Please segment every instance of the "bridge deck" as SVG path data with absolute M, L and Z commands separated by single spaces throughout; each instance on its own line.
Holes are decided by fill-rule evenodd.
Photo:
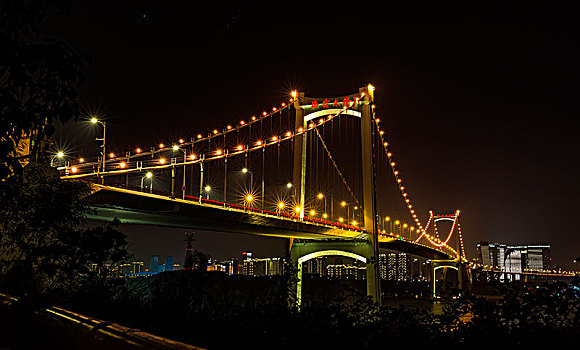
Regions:
M 95 213 L 89 215 L 89 219 L 104 221 L 119 219 L 121 223 L 139 224 L 223 232 L 239 233 L 286 238 L 311 239 L 353 239 L 366 237 L 365 231 L 361 228 L 314 218 L 305 217 L 302 222 L 298 217 L 283 213 L 277 213 L 226 203 L 204 200 L 200 204 L 198 197 L 193 200 L 174 199 L 164 195 L 148 193 L 116 187 L 92 184 L 93 191 L 88 200 Z M 450 258 L 447 254 L 426 246 L 397 238 L 389 235 L 379 235 L 379 241 L 382 248 L 397 250 L 431 258 Z

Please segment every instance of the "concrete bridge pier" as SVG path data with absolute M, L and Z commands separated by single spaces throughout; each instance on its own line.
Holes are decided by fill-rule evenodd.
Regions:
M 464 263 L 456 259 L 451 260 L 431 260 L 430 282 L 431 286 L 431 297 L 436 299 L 436 271 L 439 269 L 444 269 L 444 274 L 446 274 L 447 269 L 453 269 L 457 271 L 457 289 L 462 290 L 465 285 L 463 279 L 464 272 L 465 274 L 466 272 L 468 280 L 470 280 L 470 274 Z
M 297 266 L 295 291 L 295 295 L 291 296 L 291 302 L 300 307 L 302 299 L 303 264 L 311 259 L 324 256 L 342 256 L 352 258 L 360 261 L 366 264 L 367 270 L 374 269 L 376 263 L 373 258 L 374 254 L 373 246 L 365 239 L 346 240 L 342 239 L 316 240 L 298 240 L 296 239 L 291 242 L 291 249 L 290 253 L 291 261 Z M 373 290 L 369 290 L 367 285 L 367 294 L 374 297 Z

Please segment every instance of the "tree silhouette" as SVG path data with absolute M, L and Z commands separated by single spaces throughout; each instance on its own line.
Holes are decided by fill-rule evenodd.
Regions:
M 53 121 L 65 122 L 79 118 L 79 107 L 77 89 L 85 80 L 83 69 L 89 62 L 88 56 L 76 54 L 66 43 L 42 38 L 37 29 L 49 9 L 63 10 L 69 6 L 69 1 L 7 0 L 0 2 L 0 173 L 0 181 L 13 174 L 19 174 L 28 162 L 36 159 L 45 139 L 54 133 Z
M 14 176 L 0 183 L 0 258 L 0 285 L 15 293 L 46 293 L 56 289 L 64 289 L 76 285 L 80 276 L 89 274 L 89 264 L 96 264 L 98 268 L 94 275 L 107 275 L 112 267 L 105 269 L 106 265 L 114 265 L 128 259 L 125 236 L 113 228 L 82 228 L 90 209 L 84 199 L 90 192 L 89 186 L 85 183 L 61 180 L 54 169 L 34 164 L 30 164 L 23 169 L 21 176 Z

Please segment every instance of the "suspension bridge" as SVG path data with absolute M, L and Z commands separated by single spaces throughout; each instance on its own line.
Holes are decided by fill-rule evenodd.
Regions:
M 302 264 L 310 259 L 321 256 L 340 255 L 356 259 L 367 264 L 367 293 L 376 301 L 380 301 L 380 277 L 378 271 L 378 251 L 382 248 L 404 252 L 432 259 L 432 287 L 435 294 L 435 271 L 440 268 L 462 269 L 466 262 L 458 211 L 439 215 L 431 212 L 425 225 L 420 220 L 376 112 L 373 86 L 369 84 L 353 94 L 335 97 L 306 97 L 303 92 L 293 91 L 287 100 L 261 113 L 206 132 L 193 132 L 187 137 L 136 147 L 130 150 L 107 150 L 105 141 L 106 123 L 95 118 L 91 121 L 104 127 L 100 156 L 79 156 L 63 165 L 57 163 L 62 178 L 89 182 L 94 190 L 89 200 L 94 212 L 90 219 L 109 221 L 117 218 L 123 223 L 168 226 L 289 238 L 289 255 L 298 265 L 297 299 L 300 303 Z M 448 220 L 452 223 L 449 233 L 440 236 L 435 223 Z

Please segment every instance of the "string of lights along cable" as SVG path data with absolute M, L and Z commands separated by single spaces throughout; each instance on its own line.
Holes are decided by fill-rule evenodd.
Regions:
M 376 225 L 381 240 L 400 240 L 442 251 L 457 257 L 458 250 L 452 247 L 450 239 L 454 232 L 458 232 L 462 258 L 464 254 L 458 210 L 449 216 L 452 221 L 451 232 L 441 241 L 433 231 L 441 217 L 431 213 L 425 226 L 421 223 L 379 119 L 375 113 L 375 104 L 364 95 L 374 91 L 374 87 L 369 85 L 357 93 L 335 97 L 307 97 L 297 91 L 290 92 L 288 99 L 259 113 L 237 120 L 218 128 L 195 131 L 174 140 L 149 140 L 132 149 L 113 149 L 107 145 L 107 123 L 95 114 L 86 119 L 103 134 L 99 140 L 100 154 L 85 155 L 71 154 L 56 149 L 52 165 L 58 168 L 63 178 L 89 182 L 96 185 L 113 187 L 150 196 L 165 196 L 173 200 L 225 210 L 265 216 L 288 221 L 302 221 L 308 224 L 352 232 L 353 238 L 365 234 L 363 190 L 361 130 L 361 109 L 371 107 L 376 208 Z

